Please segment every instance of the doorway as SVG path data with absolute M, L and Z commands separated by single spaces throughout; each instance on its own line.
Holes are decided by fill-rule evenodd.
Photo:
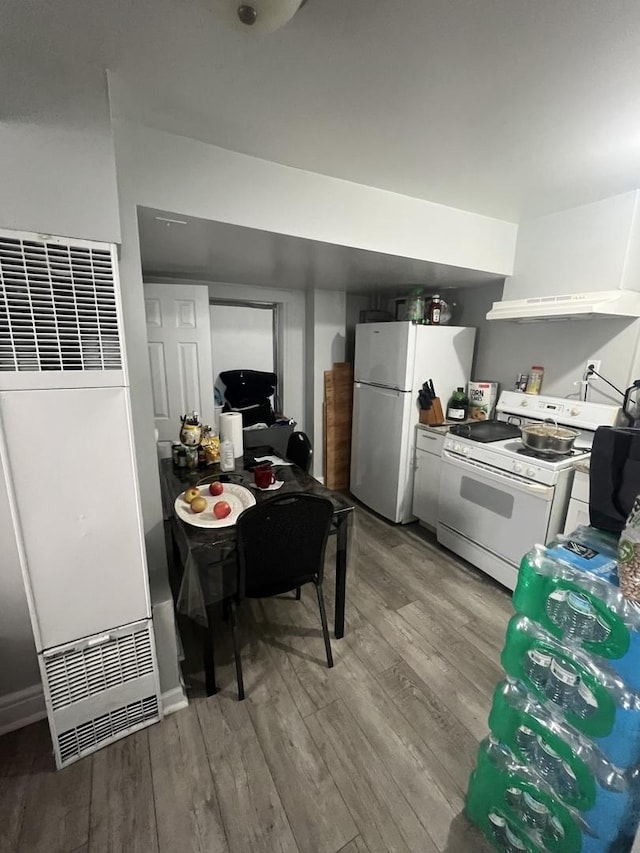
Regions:
M 280 350 L 279 303 L 247 301 L 236 301 L 213 298 L 209 300 L 212 369 L 217 400 L 224 396 L 224 384 L 219 377 L 222 372 L 241 369 L 272 372 L 281 378 Z M 274 402 L 274 411 L 282 412 L 281 390 L 279 387 Z

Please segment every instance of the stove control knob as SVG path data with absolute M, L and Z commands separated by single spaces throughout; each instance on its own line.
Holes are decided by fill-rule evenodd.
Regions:
M 513 467 L 514 472 L 517 473 L 521 473 L 523 469 L 522 465 L 518 463 L 515 463 Z
M 529 467 L 531 468 L 527 468 L 526 473 L 527 476 L 531 477 L 535 476 L 536 472 L 536 470 L 537 469 Z
M 464 447 L 463 448 L 463 452 L 465 455 L 469 455 L 470 451 L 470 448 L 466 446 Z
M 459 443 L 455 443 L 453 447 L 454 451 L 458 452 L 461 450 L 461 446 Z
M 522 400 L 520 405 L 522 406 L 520 407 L 527 407 L 529 403 L 529 401 L 525 399 L 526 400 Z
M 582 411 L 578 408 L 574 408 L 570 410 L 570 415 L 573 416 L 578 416 L 581 412 Z

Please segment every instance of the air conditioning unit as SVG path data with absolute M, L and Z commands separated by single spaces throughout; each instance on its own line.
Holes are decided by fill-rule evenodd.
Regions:
M 57 765 L 60 767 L 160 717 L 159 689 L 135 456 L 115 245 L 0 230 L 0 457 L 6 490 L 0 489 L 0 499 L 9 502 L 42 676 Z

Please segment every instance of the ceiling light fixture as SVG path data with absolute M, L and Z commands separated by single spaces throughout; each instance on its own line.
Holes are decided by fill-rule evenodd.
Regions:
M 172 225 L 188 225 L 187 221 L 159 216 L 155 216 L 155 220 L 164 223 L 168 227 Z
M 286 24 L 308 0 L 250 0 L 246 3 L 238 3 L 238 0 L 210 0 L 217 19 L 236 30 L 261 34 L 273 32 Z

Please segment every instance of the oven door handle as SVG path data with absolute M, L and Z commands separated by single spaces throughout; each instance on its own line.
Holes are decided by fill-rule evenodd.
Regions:
M 530 494 L 551 499 L 553 491 L 553 487 L 526 481 L 512 475 L 505 475 L 477 462 L 466 459 L 462 459 L 443 449 L 442 455 L 443 461 L 469 474 L 474 471 L 491 482 Z

